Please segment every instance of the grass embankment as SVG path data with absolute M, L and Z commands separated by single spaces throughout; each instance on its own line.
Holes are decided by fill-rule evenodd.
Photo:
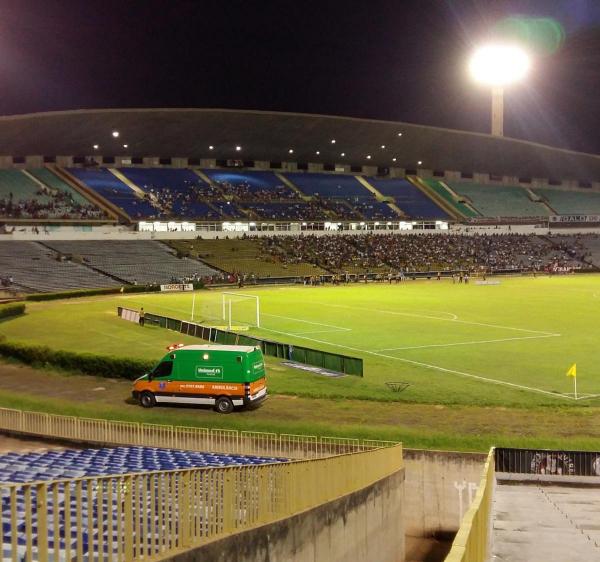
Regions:
M 597 450 L 600 446 L 600 426 L 596 423 L 600 410 L 596 408 L 579 409 L 561 408 L 552 411 L 468 406 L 451 406 L 375 402 L 334 399 L 314 399 L 277 395 L 273 396 L 258 409 L 238 412 L 225 416 L 206 408 L 167 406 L 146 410 L 129 400 L 130 383 L 126 381 L 37 370 L 13 364 L 2 364 L 0 368 L 0 406 L 68 415 L 138 422 L 283 433 L 318 435 L 402 441 L 407 447 L 471 451 L 485 451 L 492 445 L 517 447 L 579 449 Z

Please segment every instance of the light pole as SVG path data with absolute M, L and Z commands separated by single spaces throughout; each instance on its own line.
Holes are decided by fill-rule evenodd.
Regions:
M 531 65 L 530 57 L 525 51 L 517 46 L 492 44 L 484 46 L 476 50 L 472 56 L 469 64 L 469 68 L 472 78 L 477 82 L 491 88 L 492 96 L 491 129 L 492 135 L 503 136 L 504 132 L 504 92 L 506 87 L 523 79 L 527 74 Z

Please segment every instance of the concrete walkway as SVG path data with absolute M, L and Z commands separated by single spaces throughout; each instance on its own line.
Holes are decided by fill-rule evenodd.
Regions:
M 495 491 L 493 506 L 493 540 L 491 561 L 496 562 L 551 562 L 600 561 L 600 487 L 576 487 L 537 482 L 539 483 L 498 484 Z

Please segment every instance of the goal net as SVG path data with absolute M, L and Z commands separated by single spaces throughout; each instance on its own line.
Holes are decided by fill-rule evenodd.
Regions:
M 260 301 L 258 296 L 239 293 L 232 293 L 224 292 L 222 295 L 221 311 L 223 324 L 229 329 L 234 329 L 237 327 L 260 327 Z
M 258 296 L 231 292 L 222 292 L 202 291 L 192 296 L 191 309 L 191 321 L 223 329 L 246 330 L 252 327 L 260 327 L 260 302 Z

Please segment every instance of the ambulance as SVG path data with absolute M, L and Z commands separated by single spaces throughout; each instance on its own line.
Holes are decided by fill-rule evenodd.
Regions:
M 150 408 L 160 403 L 212 405 L 218 413 L 232 413 L 235 407 L 256 406 L 267 398 L 267 392 L 264 359 L 260 347 L 232 345 L 192 345 L 174 344 L 153 370 L 134 381 L 132 395 L 144 408 Z

